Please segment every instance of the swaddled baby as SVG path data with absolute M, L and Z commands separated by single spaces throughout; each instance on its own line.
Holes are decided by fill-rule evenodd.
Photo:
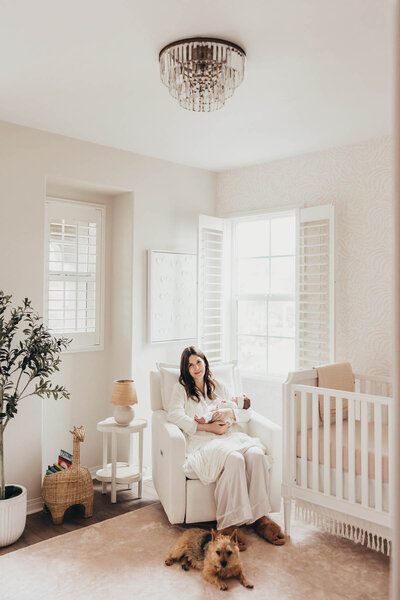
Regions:
M 243 394 L 230 400 L 232 401 L 222 400 L 216 401 L 209 405 L 209 409 L 207 413 L 201 417 L 195 414 L 194 420 L 198 423 L 202 424 L 211 422 L 214 412 L 220 409 L 227 408 L 238 408 L 247 410 L 250 406 L 250 399 Z M 232 423 L 234 419 L 228 418 L 224 421 Z

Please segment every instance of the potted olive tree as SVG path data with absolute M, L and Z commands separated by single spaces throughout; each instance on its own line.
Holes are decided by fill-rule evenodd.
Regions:
M 69 393 L 63 386 L 53 385 L 50 380 L 50 376 L 59 369 L 61 351 L 69 345 L 69 339 L 53 337 L 43 323 L 37 312 L 32 309 L 30 300 L 25 298 L 20 306 L 12 306 L 11 297 L 0 290 L 0 546 L 11 544 L 19 538 L 25 528 L 27 492 L 22 485 L 5 485 L 3 436 L 5 428 L 18 412 L 19 401 L 34 396 L 58 398 L 62 397 L 69 398 Z

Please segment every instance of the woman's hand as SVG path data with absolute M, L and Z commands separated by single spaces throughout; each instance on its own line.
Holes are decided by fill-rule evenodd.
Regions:
M 212 422 L 208 423 L 209 431 L 218 435 L 221 435 L 228 431 L 231 425 L 229 422 L 219 421 L 214 421 L 216 422 Z
M 224 421 L 228 418 L 235 420 L 235 416 L 234 412 L 232 408 L 221 408 L 223 409 L 218 409 L 214 412 L 212 417 L 211 422 Z
M 213 433 L 217 435 L 221 435 L 225 433 L 229 430 L 230 426 L 230 422 L 218 421 L 207 423 L 204 424 L 197 423 L 197 431 L 205 431 Z

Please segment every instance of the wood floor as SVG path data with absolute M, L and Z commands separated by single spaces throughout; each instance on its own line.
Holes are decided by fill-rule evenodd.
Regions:
M 56 536 L 99 522 L 109 519 L 127 512 L 136 510 L 159 501 L 158 497 L 151 482 L 143 482 L 143 495 L 140 500 L 136 499 L 137 485 L 133 485 L 133 490 L 127 490 L 121 489 L 117 494 L 117 500 L 116 504 L 111 504 L 109 490 L 104 496 L 101 492 L 101 483 L 94 479 L 94 494 L 93 517 L 83 518 L 83 507 L 72 507 L 66 511 L 62 525 L 53 525 L 50 514 L 42 511 L 28 515 L 24 532 L 17 542 L 7 547 L 0 548 L 0 556 Z

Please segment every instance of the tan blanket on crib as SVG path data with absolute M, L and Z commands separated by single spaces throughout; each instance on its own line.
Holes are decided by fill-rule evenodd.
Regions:
M 374 422 L 368 423 L 368 476 L 371 480 L 375 478 L 374 430 Z M 388 425 L 382 425 L 382 481 L 387 484 L 389 479 L 388 466 Z M 361 425 L 360 421 L 355 421 L 355 469 L 356 475 L 361 475 Z M 348 472 L 349 459 L 348 452 L 348 421 L 343 421 L 343 450 L 342 455 L 343 467 L 343 471 Z M 331 468 L 336 468 L 336 424 L 332 423 L 330 429 L 330 464 Z M 318 448 L 319 464 L 324 465 L 324 426 L 319 426 Z M 312 461 L 312 429 L 307 429 L 307 459 Z M 297 440 L 297 457 L 301 459 L 301 433 L 298 431 Z
M 339 363 L 320 366 L 316 368 L 318 383 L 318 387 L 323 388 L 354 392 L 354 378 L 351 365 L 347 362 L 343 363 Z M 330 405 L 330 416 L 332 421 L 334 421 L 336 416 L 336 402 L 334 398 L 331 398 Z M 323 396 L 319 395 L 319 408 L 320 420 L 324 422 L 324 403 Z M 347 400 L 344 400 L 342 405 L 343 407 L 343 417 L 347 418 L 348 406 Z
M 316 368 L 318 379 L 318 387 L 348 391 L 354 391 L 354 378 L 351 365 L 347 362 L 339 363 L 320 366 Z

